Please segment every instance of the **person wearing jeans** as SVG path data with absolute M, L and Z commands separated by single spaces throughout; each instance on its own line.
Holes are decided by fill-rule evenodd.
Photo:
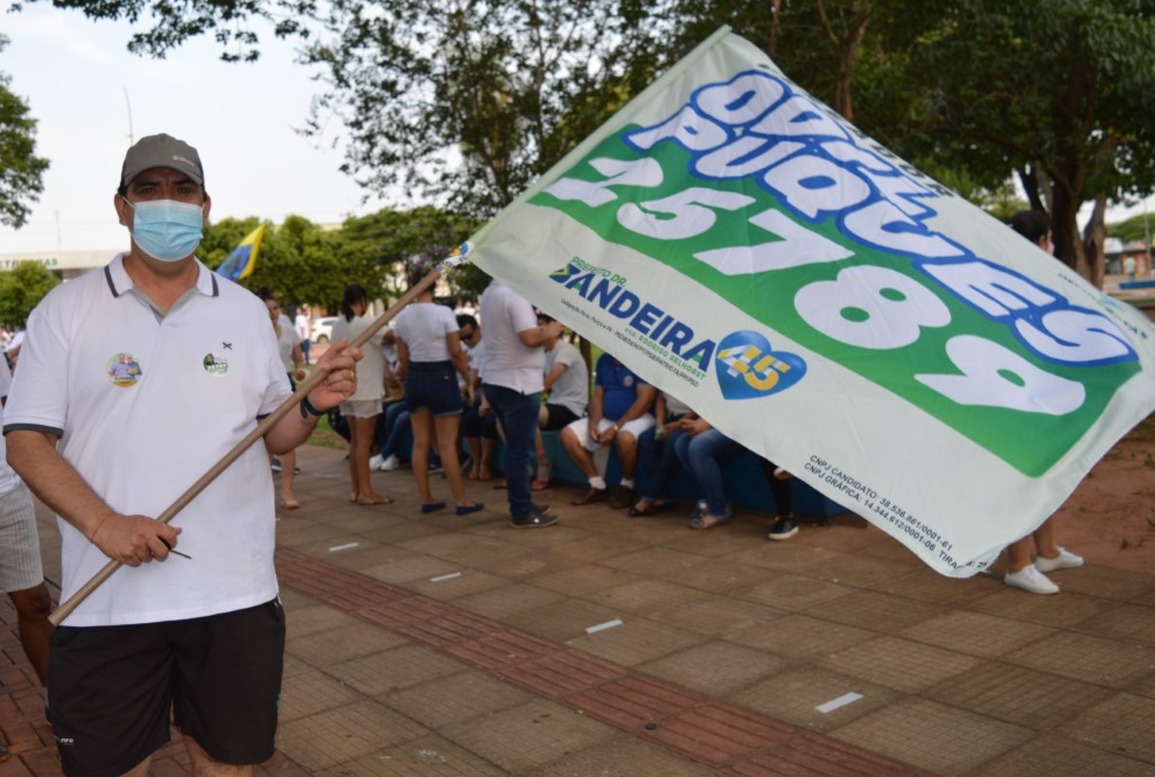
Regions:
M 682 465 L 695 476 L 705 496 L 690 524 L 694 529 L 707 529 L 727 523 L 732 517 L 732 511 L 726 497 L 720 461 L 743 453 L 746 449 L 739 443 L 726 436 L 715 428 L 706 420 L 699 417 L 684 424 L 685 433 L 675 441 L 675 450 Z
M 560 336 L 561 324 L 556 321 L 539 325 L 533 307 L 500 280 L 495 278 L 480 299 L 481 323 L 487 343 L 482 388 L 505 433 L 505 471 L 511 523 L 516 528 L 546 527 L 557 523 L 557 517 L 544 508 L 533 504 L 530 495 L 530 468 L 541 393 L 544 385 L 543 372 L 545 353 L 542 347 L 548 339 Z

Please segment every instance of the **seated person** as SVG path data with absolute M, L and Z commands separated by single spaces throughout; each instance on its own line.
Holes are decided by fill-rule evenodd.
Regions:
M 641 497 L 629 511 L 630 518 L 659 514 L 673 507 L 674 503 L 669 497 L 670 484 L 679 464 L 675 448 L 677 440 L 684 434 L 683 421 L 689 422 L 699 416 L 674 396 L 659 391 L 655 404 L 655 418 L 659 420 L 655 425 L 641 434 L 638 439 L 638 465 L 645 477 L 646 487 L 641 490 Z
M 769 460 L 762 458 L 761 465 L 763 473 L 775 502 L 778 512 L 768 534 L 768 539 L 778 541 L 788 540 L 799 532 L 799 528 L 794 519 L 790 482 L 793 476 L 787 471 L 777 466 Z
M 589 373 L 585 362 L 578 350 L 569 342 L 560 337 L 548 339 L 544 345 L 547 354 L 545 366 L 544 390 L 548 396 L 540 408 L 535 443 L 537 466 L 537 478 L 531 483 L 535 491 L 548 487 L 551 477 L 552 464 L 546 454 L 541 431 L 546 430 L 558 430 L 581 418 L 585 414 L 589 399 Z M 543 325 L 553 322 L 554 318 L 539 312 L 538 321 Z
M 590 504 L 609 497 L 607 483 L 596 469 L 590 454 L 605 445 L 615 445 L 622 471 L 622 480 L 609 505 L 616 510 L 628 507 L 634 502 L 634 478 L 637 461 L 637 436 L 654 424 L 654 418 L 650 413 L 657 391 L 607 352 L 598 359 L 595 371 L 595 388 L 589 407 L 589 416 L 575 421 L 564 428 L 561 435 L 563 447 L 571 459 L 588 478 L 589 490 L 571 502 L 575 505 Z

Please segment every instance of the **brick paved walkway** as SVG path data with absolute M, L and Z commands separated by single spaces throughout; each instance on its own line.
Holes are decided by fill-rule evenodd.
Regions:
M 409 471 L 375 474 L 378 489 L 399 497 L 395 505 L 362 508 L 345 502 L 344 466 L 339 452 L 307 447 L 299 455 L 302 509 L 280 515 L 278 563 L 290 625 L 278 756 L 260 771 L 276 775 L 525 775 L 529 776 L 838 775 L 1155 776 L 1155 577 L 1097 567 L 1060 572 L 1064 594 L 1041 598 L 1008 589 L 991 576 L 958 582 L 937 577 L 876 529 L 808 526 L 790 543 L 767 543 L 762 516 L 744 516 L 718 531 L 690 532 L 682 516 L 632 520 L 603 506 L 569 508 L 570 490 L 546 492 L 564 518 L 558 528 L 513 532 L 502 520 L 503 493 L 471 482 L 472 494 L 498 509 L 469 516 L 420 516 Z M 0 776 L 59 774 L 39 692 L 12 630 L 13 612 L 0 603 L 0 727 L 15 753 Z M 188 774 L 182 748 L 174 744 L 159 753 L 155 775 Z M 42 521 L 50 579 L 55 579 L 53 529 Z

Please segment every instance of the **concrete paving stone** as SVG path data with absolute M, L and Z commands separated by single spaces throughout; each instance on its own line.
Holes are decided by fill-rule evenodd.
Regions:
M 455 599 L 454 604 L 471 612 L 500 620 L 514 615 L 550 605 L 566 598 L 562 594 L 522 583 L 510 584 Z
M 570 753 L 565 758 L 527 773 L 524 777 L 649 777 L 711 777 L 719 773 L 711 768 L 671 752 L 667 748 L 629 736 L 621 734 L 577 753 Z
M 1130 599 L 1130 603 L 1135 605 L 1144 606 L 1151 608 L 1155 608 L 1155 586 L 1145 592 L 1137 595 Z
M 430 679 L 455 673 L 461 669 L 461 664 L 428 647 L 420 645 L 404 645 L 348 661 L 328 665 L 328 672 L 345 684 L 363 694 L 376 697 L 386 695 L 396 690 L 419 684 Z
M 764 567 L 736 563 L 728 559 L 709 559 L 685 571 L 676 581 L 682 584 L 716 594 L 730 593 L 748 588 L 778 573 L 768 573 Z
M 320 712 L 349 704 L 361 700 L 362 696 L 357 690 L 347 685 L 339 678 L 309 666 L 305 671 L 297 672 L 285 677 L 282 683 L 279 719 L 282 724 Z
M 1134 683 L 1127 689 L 1131 692 L 1151 698 L 1155 698 L 1155 671 L 1151 671 L 1153 672 L 1145 678 Z
M 422 644 L 441 649 L 483 638 L 503 630 L 503 626 L 490 619 L 449 608 L 439 613 L 423 613 L 415 608 L 393 607 L 380 605 L 367 608 L 359 612 L 359 617 L 382 628 Z
M 718 697 L 723 697 L 778 671 L 786 664 L 784 660 L 766 652 L 721 641 L 711 641 L 639 666 L 638 670 L 653 676 L 702 693 Z
M 462 566 L 473 566 L 479 563 L 494 564 L 502 561 L 513 563 L 533 552 L 521 545 L 479 537 L 474 533 L 464 533 L 443 532 L 438 534 L 397 543 L 401 547 L 417 552 L 444 559 Z
M 383 525 L 379 528 L 363 532 L 361 536 L 369 540 L 385 545 L 403 546 L 407 542 L 434 536 L 439 536 L 445 533 L 445 528 L 432 522 L 424 522 L 410 519 L 393 522 L 383 521 Z
M 289 524 L 287 518 L 278 522 L 276 530 L 276 541 L 279 546 L 293 548 L 310 547 L 315 548 L 324 543 L 329 542 L 340 535 L 349 536 L 345 533 L 333 530 L 330 526 L 303 521 L 297 523 Z
M 705 641 L 701 635 L 638 617 L 622 617 L 623 624 L 606 630 L 580 636 L 567 641 L 567 645 L 628 667 L 632 667 Z
M 564 650 L 559 652 L 549 651 L 526 660 L 512 663 L 498 669 L 502 677 L 545 698 L 559 701 L 578 693 L 585 692 L 596 686 L 621 680 L 629 674 L 629 670 L 614 663 L 587 654 L 578 650 Z
M 1131 684 L 1149 675 L 1155 667 L 1155 650 L 1148 647 L 1125 644 L 1084 634 L 1062 632 L 1004 656 L 1007 662 L 1051 672 L 1077 680 L 1118 688 L 1126 688 Z
M 287 589 L 289 593 L 296 595 L 298 604 L 294 607 L 282 597 L 282 602 L 288 611 L 291 606 L 291 617 L 286 616 L 287 639 L 292 640 L 354 625 L 359 622 L 356 618 L 332 607 L 318 603 Z M 299 604 L 303 600 L 307 600 L 308 604 Z
M 877 755 L 853 746 L 824 737 L 804 734 L 757 753 L 745 760 L 732 765 L 728 771 L 740 777 L 934 777 L 931 773 L 913 768 L 903 763 Z
M 734 595 L 741 599 L 752 602 L 790 611 L 806 610 L 852 593 L 854 589 L 810 577 L 782 572 L 767 570 L 767 575 L 765 579 L 746 590 L 734 590 Z
M 929 603 L 913 600 L 900 596 L 872 591 L 852 591 L 845 595 L 808 608 L 808 614 L 886 634 L 896 633 L 941 615 L 944 608 Z
M 984 663 L 940 683 L 924 691 L 924 696 L 948 705 L 1040 731 L 1047 731 L 1073 719 L 1082 711 L 1112 696 L 1115 692 L 1110 689 L 1019 666 L 993 661 Z
M 814 731 L 829 731 L 867 714 L 883 708 L 902 696 L 895 690 L 854 677 L 806 665 L 793 665 L 732 694 L 731 701 L 772 718 Z M 821 705 L 840 699 L 850 693 L 860 694 L 861 698 L 824 713 L 816 709 Z
M 604 603 L 608 607 L 625 612 L 643 614 L 683 606 L 691 602 L 705 598 L 706 594 L 697 589 L 664 580 L 643 580 L 631 582 L 612 588 L 602 590 L 588 596 L 592 601 Z
M 353 624 L 298 638 L 287 644 L 286 652 L 314 665 L 326 666 L 375 653 L 406 640 L 363 622 L 355 622 Z
M 768 624 L 784 616 L 784 611 L 763 605 L 742 601 L 719 595 L 699 599 L 689 603 L 650 614 L 650 618 L 656 621 L 704 635 L 720 637 L 736 634 L 759 624 Z
M 580 596 L 638 580 L 643 578 L 623 570 L 592 564 L 578 562 L 576 566 L 568 567 L 564 566 L 559 570 L 535 576 L 532 581 L 535 586 L 562 593 L 568 596 Z
M 445 737 L 497 766 L 510 775 L 523 775 L 554 762 L 565 756 L 611 740 L 616 732 L 613 728 L 562 705 L 538 699 L 468 721 L 449 726 L 440 732 Z
M 379 752 L 316 773 L 317 777 L 503 777 L 508 774 L 497 766 L 438 735 L 432 735 L 383 749 Z
M 915 625 L 902 631 L 901 636 L 917 641 L 938 646 L 969 655 L 986 658 L 998 657 L 1023 646 L 1036 642 L 1055 633 L 1054 629 L 1036 624 L 1020 622 L 985 614 L 956 610 Z
M 723 532 L 712 531 L 708 532 L 695 531 L 689 528 L 690 514 L 688 509 L 685 514 L 677 517 L 677 523 L 665 541 L 658 540 L 661 545 L 675 551 L 683 552 L 718 560 L 731 560 L 737 555 L 763 543 L 770 525 L 768 521 L 763 524 L 755 524 L 743 518 L 741 523 L 730 524 Z M 654 535 L 647 532 L 646 539 L 659 539 Z M 673 519 L 663 518 L 663 525 Z M 646 523 L 641 528 L 648 528 Z
M 837 558 L 829 563 L 819 563 L 806 568 L 806 574 L 839 584 L 862 588 L 872 587 L 884 582 L 905 576 L 915 569 L 918 562 L 912 557 L 907 560 L 892 560 L 875 558 L 859 554 L 840 553 Z M 824 548 L 816 548 L 819 552 L 824 552 Z
M 905 698 L 889 704 L 885 708 L 859 718 L 830 732 L 831 736 L 885 756 L 949 777 L 965 774 L 1022 744 L 1033 735 L 1030 730 L 929 701 L 915 698 Z
M 1064 593 L 1073 593 L 1119 601 L 1127 601 L 1155 589 L 1155 577 L 1148 573 L 1091 565 L 1052 573 L 1053 581 L 1060 586 Z
M 387 583 L 403 585 L 418 580 L 423 580 L 449 573 L 462 571 L 461 565 L 437 557 L 421 554 L 416 554 L 407 558 L 391 561 L 359 570 L 364 574 Z
M 617 610 L 596 602 L 580 598 L 570 598 L 554 602 L 542 607 L 517 614 L 505 619 L 508 624 L 543 638 L 564 642 L 583 635 L 588 627 L 607 622 L 623 614 Z
M 1148 763 L 1155 774 L 1155 700 L 1129 693 L 1119 693 L 1091 708 L 1060 729 L 1064 733 L 1108 751 Z
M 770 651 L 788 657 L 810 661 L 833 654 L 843 649 L 877 637 L 875 632 L 802 614 L 788 613 L 765 623 L 759 623 L 727 637 L 732 642 Z
M 704 557 L 696 554 L 670 550 L 663 547 L 652 547 L 601 561 L 604 565 L 659 579 L 677 581 L 689 570 L 705 561 Z
M 1078 624 L 1077 629 L 1099 636 L 1147 646 L 1155 648 L 1155 611 L 1148 607 L 1133 605 L 1122 605 L 1105 611 Z
M 1049 777 L 1150 777 L 1155 772 L 1151 764 L 1107 752 L 1058 735 L 1045 735 L 1029 741 L 1007 753 L 977 767 L 966 777 L 1026 777 L 1030 775 L 1045 775 Z
M 360 535 L 379 528 L 386 524 L 391 525 L 402 522 L 402 518 L 362 509 L 334 511 L 332 520 L 327 521 L 326 524 L 335 530 L 349 534 Z
M 389 706 L 433 730 L 440 730 L 448 726 L 473 719 L 529 702 L 534 697 L 530 692 L 485 672 L 474 669 L 468 669 L 434 678 L 390 694 L 386 701 Z
M 909 561 L 914 558 L 914 553 L 896 539 L 886 535 L 886 539 L 881 542 L 865 546 L 858 552 L 876 558 L 897 561 Z M 885 535 L 883 531 L 872 526 L 870 530 L 875 530 Z
M 557 556 L 548 549 L 527 548 L 527 554 L 516 558 L 496 560 L 492 562 L 486 561 L 470 565 L 474 569 L 508 581 L 527 581 L 535 583 L 538 577 L 557 573 L 558 571 L 573 567 L 581 566 L 581 562 Z M 519 532 L 522 534 L 531 532 Z
M 804 530 L 794 537 L 791 541 L 841 553 L 851 553 L 882 543 L 894 542 L 885 533 L 867 524 L 862 527 L 853 527 L 833 525 L 827 526 L 803 526 Z
M 645 738 L 659 742 L 697 761 L 711 765 L 720 766 L 749 757 L 759 750 L 783 742 L 795 734 L 794 728 L 729 704 L 711 702 L 686 709 L 669 719 L 662 721 L 654 728 L 646 727 L 641 734 Z
M 648 546 L 643 542 L 624 540 L 617 536 L 584 533 L 585 535 L 568 543 L 551 546 L 551 551 L 560 556 L 583 562 L 604 564 L 609 560 L 638 552 Z M 629 572 L 628 565 L 612 565 Z M 521 534 L 531 534 L 535 532 L 523 532 Z M 556 531 L 552 527 L 549 532 Z
M 584 715 L 590 716 L 623 730 L 636 733 L 680 714 L 690 708 L 705 704 L 710 701 L 705 695 L 675 686 L 659 679 L 637 674 L 630 674 L 568 696 L 566 704 Z
M 382 544 L 372 541 L 360 542 L 357 548 L 331 553 L 326 560 L 342 568 L 358 572 L 387 565 L 398 563 L 417 554 L 394 545 Z
M 853 646 L 818 660 L 822 665 L 839 672 L 855 676 L 908 693 L 915 693 L 972 668 L 978 663 L 976 658 L 951 651 L 895 637 L 883 636 Z
M 552 553 L 554 549 L 574 543 L 591 539 L 595 536 L 580 521 L 565 520 L 566 516 L 561 515 L 560 505 L 555 504 L 550 507 L 551 512 L 558 513 L 560 520 L 547 532 L 519 531 L 513 530 L 509 522 L 508 508 L 502 507 L 500 518 L 494 519 L 491 514 L 487 520 L 479 520 L 466 530 L 470 534 Z M 539 504 L 541 499 L 535 499 Z
M 56 744 L 29 750 L 18 750 L 10 747 L 13 757 L 8 761 L 0 764 L 0 777 L 58 777 L 63 777 L 63 773 Z
M 991 593 L 984 596 L 978 591 L 966 608 L 1012 620 L 1033 622 L 1057 628 L 1070 627 L 1100 612 L 1105 605 L 1102 599 L 1069 592 L 1056 596 L 1042 596 L 1030 594 L 1007 586 L 1000 580 L 989 580 L 985 588 L 992 588 Z
M 308 556 L 324 561 L 337 567 L 356 568 L 355 564 L 350 564 L 350 559 L 357 561 L 353 554 L 358 552 L 383 547 L 380 543 L 367 539 L 363 534 L 351 534 L 334 531 L 330 536 L 319 540 L 292 546 L 293 550 Z
M 505 578 L 489 574 L 472 567 L 462 567 L 451 571 L 409 581 L 405 584 L 407 589 L 431 598 L 448 602 L 467 596 L 509 585 L 510 581 Z
M 999 591 L 1003 585 L 1000 578 L 997 583 L 999 589 L 994 588 L 995 583 L 988 576 L 981 574 L 969 579 L 961 580 L 944 576 L 924 567 L 919 567 L 905 575 L 880 582 L 866 587 L 883 593 L 896 594 L 918 600 L 956 606 L 962 606 L 979 596 Z
M 277 738 L 278 749 L 305 768 L 314 772 L 368 756 L 385 748 L 431 734 L 426 728 L 372 700 L 364 700 L 287 722 L 279 727 Z
M 514 629 L 506 629 L 476 639 L 445 647 L 448 653 L 471 665 L 494 671 L 503 671 L 539 657 L 557 652 L 559 648 L 557 644 Z
M 804 574 L 816 565 L 831 564 L 845 555 L 825 548 L 820 548 L 805 544 L 796 544 L 790 541 L 782 542 L 767 541 L 763 536 L 760 541 L 751 543 L 749 548 L 733 555 L 732 559 L 736 562 L 782 571 Z

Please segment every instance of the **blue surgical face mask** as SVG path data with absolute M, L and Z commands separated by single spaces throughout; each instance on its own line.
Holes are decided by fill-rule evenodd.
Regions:
M 192 254 L 203 238 L 204 206 L 171 200 L 154 200 L 128 204 L 134 209 L 132 237 L 137 246 L 147 254 L 160 261 L 171 262 L 182 260 Z

